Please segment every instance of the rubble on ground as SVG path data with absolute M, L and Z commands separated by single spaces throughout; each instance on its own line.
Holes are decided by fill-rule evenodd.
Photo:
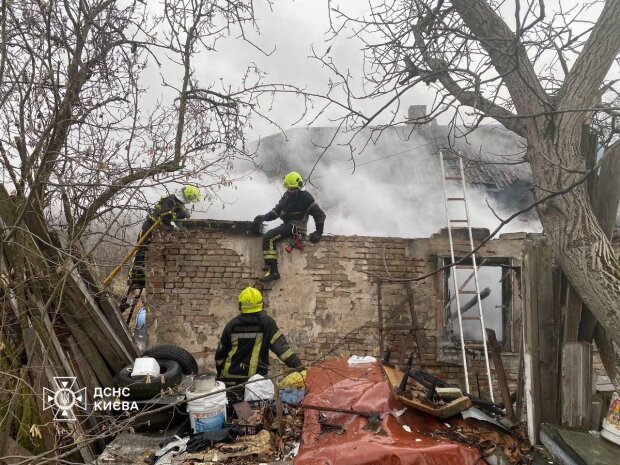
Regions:
M 217 442 L 206 441 L 203 450 L 183 451 L 160 464 L 238 464 L 294 463 L 300 465 L 323 463 L 337 465 L 392 464 L 396 458 L 401 465 L 417 464 L 422 454 L 427 462 L 460 465 L 475 465 L 493 456 L 504 463 L 521 464 L 532 464 L 533 456 L 529 442 L 521 432 L 478 419 L 485 416 L 476 414 L 466 420 L 458 413 L 447 419 L 440 420 L 423 411 L 402 405 L 387 381 L 381 362 L 374 361 L 350 365 L 345 357 L 338 357 L 310 366 L 305 382 L 307 392 L 304 398 L 294 406 L 282 404 L 282 416 L 278 420 L 276 400 L 257 403 L 240 402 L 230 410 L 235 412 L 226 423 L 227 429 L 213 435 L 207 434 L 206 438 L 216 438 Z M 152 456 L 144 463 L 160 465 L 157 456 Z M 368 428 L 376 420 L 378 428 Z M 375 418 L 367 412 L 374 412 L 378 414 Z

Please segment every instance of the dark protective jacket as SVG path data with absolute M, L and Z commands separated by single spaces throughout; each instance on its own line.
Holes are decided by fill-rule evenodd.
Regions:
M 185 219 L 191 216 L 189 211 L 185 207 L 183 202 L 178 199 L 175 195 L 171 194 L 160 199 L 154 206 L 148 217 L 155 222 L 160 217 L 163 224 L 170 226 L 172 221 L 179 219 Z
M 317 232 L 322 235 L 326 216 L 323 211 L 315 201 L 313 197 L 309 192 L 301 190 L 290 192 L 286 192 L 275 207 L 263 217 L 265 221 L 271 221 L 279 217 L 286 223 L 293 223 L 305 232 L 308 218 L 310 215 L 314 219 Z
M 215 354 L 215 360 L 218 379 L 229 385 L 235 385 L 246 381 L 256 373 L 266 377 L 269 367 L 269 350 L 273 351 L 279 359 L 291 368 L 301 367 L 301 361 L 288 344 L 285 337 L 280 331 L 275 320 L 264 311 L 255 313 L 240 314 L 229 322 L 225 327 Z

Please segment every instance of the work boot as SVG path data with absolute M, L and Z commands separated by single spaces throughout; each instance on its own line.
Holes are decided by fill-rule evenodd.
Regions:
M 265 273 L 258 281 L 263 284 L 271 282 L 280 279 L 280 275 L 278 271 L 277 264 L 277 260 L 265 260 Z

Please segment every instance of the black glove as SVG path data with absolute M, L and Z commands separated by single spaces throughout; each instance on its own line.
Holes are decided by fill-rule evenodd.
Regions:
M 313 243 L 318 243 L 320 240 L 322 236 L 322 234 L 316 231 L 309 235 L 310 242 Z
M 263 219 L 263 215 L 258 215 L 254 220 L 250 228 L 250 232 L 254 233 L 255 234 L 261 234 L 262 232 Z

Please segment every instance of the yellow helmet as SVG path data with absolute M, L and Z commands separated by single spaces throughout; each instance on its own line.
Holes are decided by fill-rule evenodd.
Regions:
M 298 172 L 291 172 L 285 176 L 283 180 L 283 187 L 290 189 L 298 189 L 304 186 L 303 180 L 301 176 Z
M 263 310 L 263 300 L 261 292 L 257 289 L 253 287 L 247 287 L 240 293 L 238 298 L 239 304 L 239 309 L 242 313 L 246 314 L 259 312 Z
M 191 202 L 198 202 L 200 199 L 200 191 L 196 186 L 189 184 L 182 189 L 183 194 L 188 201 Z

